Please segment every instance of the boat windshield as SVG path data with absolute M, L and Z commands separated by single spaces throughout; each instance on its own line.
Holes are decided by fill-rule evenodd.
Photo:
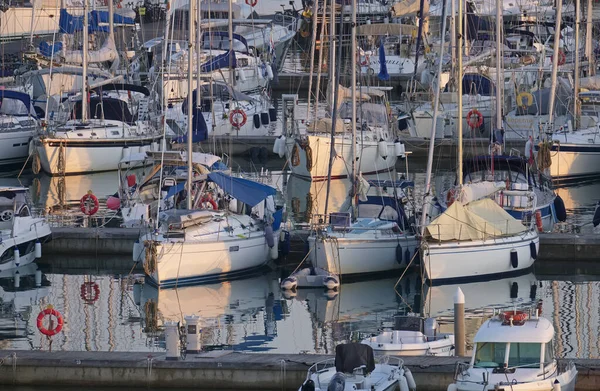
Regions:
M 388 126 L 388 120 L 387 109 L 385 105 L 373 103 L 362 103 L 357 108 L 357 120 L 359 124 L 365 123 L 372 126 Z M 351 102 L 344 102 L 340 109 L 340 118 L 345 119 L 352 119 L 352 107 Z
M 512 367 L 535 366 L 539 365 L 540 361 L 541 347 L 541 343 L 495 343 L 479 342 L 477 346 L 474 363 L 474 367 L 485 368 L 492 368 L 503 367 L 505 363 L 506 352 L 510 348 L 508 358 L 507 367 L 512 368 Z

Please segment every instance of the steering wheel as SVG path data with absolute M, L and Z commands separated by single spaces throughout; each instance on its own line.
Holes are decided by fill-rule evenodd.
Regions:
M 0 215 L 0 219 L 3 221 L 8 221 L 12 220 L 13 216 L 13 211 L 9 210 L 4 210 Z

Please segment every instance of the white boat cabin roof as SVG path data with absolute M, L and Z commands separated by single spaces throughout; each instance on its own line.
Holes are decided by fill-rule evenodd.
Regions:
M 483 324 L 475 335 L 474 342 L 477 343 L 489 342 L 494 343 L 548 343 L 554 338 L 554 329 L 550 321 L 541 317 L 530 319 L 519 325 L 516 324 L 512 326 L 505 323 L 496 316 Z
M 25 187 L 18 187 L 4 186 L 0 186 L 0 193 L 5 192 L 24 193 L 29 191 L 29 189 Z

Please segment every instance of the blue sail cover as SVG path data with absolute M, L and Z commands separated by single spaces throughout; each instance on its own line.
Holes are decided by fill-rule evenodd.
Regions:
M 164 200 L 166 200 L 171 197 L 174 196 L 180 192 L 185 189 L 186 185 L 187 182 L 180 182 L 175 185 L 171 186 L 170 186 L 164 198 Z
M 242 202 L 253 207 L 268 197 L 276 194 L 276 190 L 275 188 L 242 178 L 232 177 L 221 172 L 211 172 L 207 177 L 228 194 Z
M 379 49 L 380 71 L 378 75 L 378 78 L 383 81 L 386 81 L 390 79 L 387 69 L 387 68 L 384 45 L 382 43 L 379 48 Z
M 203 116 L 201 108 L 197 107 L 196 90 L 194 90 L 192 94 L 193 115 L 192 122 L 192 142 L 195 143 L 203 141 L 208 138 L 208 128 L 204 116 Z M 187 143 L 187 134 L 182 135 L 174 139 L 175 143 Z M 183 102 L 182 106 L 182 110 L 183 114 L 187 114 L 187 97 Z
M 109 23 L 109 11 L 101 11 L 95 10 L 90 13 L 93 18 L 99 23 Z M 127 17 L 117 14 L 113 14 L 113 22 L 119 24 L 131 25 L 135 25 L 135 19 Z
M 60 9 L 60 16 L 59 25 L 60 33 L 71 34 L 77 31 L 82 31 L 84 23 L 84 16 L 75 16 L 68 13 L 66 9 Z M 108 32 L 108 26 L 99 26 L 98 18 L 96 14 L 90 13 L 89 18 L 88 25 L 88 29 L 89 33 L 100 32 Z
M 63 42 L 56 42 L 53 46 L 50 42 L 42 41 L 39 46 L 40 54 L 47 57 L 51 57 L 53 53 L 55 54 L 61 52 L 63 46 Z
M 230 63 L 234 69 L 237 67 L 237 61 L 235 56 L 235 52 L 230 50 L 220 55 L 214 57 L 209 61 L 201 65 L 201 72 L 209 72 L 220 69 L 225 68 L 229 68 Z

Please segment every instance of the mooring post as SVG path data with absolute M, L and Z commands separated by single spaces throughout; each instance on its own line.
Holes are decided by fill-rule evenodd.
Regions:
M 178 360 L 180 356 L 179 341 L 179 334 L 178 323 L 170 321 L 164 323 L 165 331 L 166 353 L 166 360 Z
M 460 287 L 458 287 L 454 296 L 454 323 L 455 345 L 455 355 L 461 357 L 465 356 L 465 313 L 464 309 L 465 299 L 464 295 Z

